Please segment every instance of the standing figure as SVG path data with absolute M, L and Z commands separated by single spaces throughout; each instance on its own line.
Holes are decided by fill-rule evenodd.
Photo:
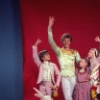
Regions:
M 91 100 L 90 92 L 91 88 L 91 85 L 89 81 L 90 70 L 89 66 L 90 68 L 90 61 L 86 58 L 82 59 L 81 59 L 79 63 L 79 67 L 80 68 L 76 69 L 77 83 L 75 87 L 74 96 L 74 100 Z
M 61 76 L 57 66 L 55 66 L 57 65 L 51 62 L 50 61 L 50 56 L 48 51 L 46 50 L 40 51 L 38 55 L 38 51 L 37 47 L 39 43 L 40 45 L 41 40 L 38 39 L 35 44 L 35 45 L 32 46 L 33 52 L 33 59 L 37 66 L 38 66 L 39 70 L 37 84 L 39 84 L 39 88 L 40 92 L 44 95 L 47 95 L 52 96 L 53 91 L 52 90 L 52 89 L 56 89 L 54 90 L 58 89 L 58 88 L 60 84 Z M 56 75 L 56 83 L 55 80 L 54 75 Z
M 57 46 L 53 38 L 52 29 L 52 27 L 54 23 L 54 18 L 52 17 L 49 18 L 48 33 L 48 40 L 51 46 L 51 47 L 54 51 L 57 56 L 58 60 L 58 61 L 60 65 L 62 80 L 61 79 L 62 83 L 62 88 L 65 100 L 72 100 L 73 91 L 76 83 L 75 72 L 75 65 L 74 63 L 75 61 L 78 62 L 80 61 L 80 56 L 78 52 L 78 51 L 75 50 L 70 48 L 70 45 L 72 41 L 72 38 L 70 34 L 63 34 L 61 38 L 61 41 L 63 45 L 63 47 L 61 48 Z
M 90 59 L 91 65 L 90 69 L 91 69 L 90 79 L 91 81 L 90 80 L 92 87 L 91 92 L 92 100 L 96 100 L 98 89 L 99 78 L 99 74 L 100 60 L 100 56 L 98 50 L 96 48 L 92 48 L 92 50 L 91 48 L 88 54 L 88 58 Z M 97 36 L 95 39 L 95 41 L 100 43 L 100 38 Z

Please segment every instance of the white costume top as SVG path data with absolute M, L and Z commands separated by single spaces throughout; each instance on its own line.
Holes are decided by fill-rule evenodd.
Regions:
M 53 38 L 52 33 L 52 29 L 50 28 L 48 28 L 48 39 L 50 44 L 52 48 L 56 54 L 58 59 L 59 65 L 60 63 L 61 75 L 64 77 L 71 77 L 75 76 L 75 63 L 74 65 L 75 61 L 78 62 L 80 61 L 80 56 L 78 52 L 78 51 L 72 49 L 68 51 L 63 48 L 58 47 L 54 41 Z
M 51 70 L 49 62 L 44 62 L 43 65 L 44 72 L 43 75 L 43 81 L 51 81 Z

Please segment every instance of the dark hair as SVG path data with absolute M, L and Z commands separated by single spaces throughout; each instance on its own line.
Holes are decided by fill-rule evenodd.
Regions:
M 65 40 L 66 39 L 70 39 L 71 43 L 72 41 L 73 40 L 71 35 L 67 33 L 68 34 L 64 33 L 66 34 L 63 34 L 61 38 L 61 42 Z
M 43 50 L 41 51 L 40 51 L 38 55 L 41 62 L 44 62 L 42 58 L 45 57 L 43 56 L 49 53 L 47 50 Z
M 92 48 L 89 50 L 94 50 L 95 49 L 95 51 L 94 54 L 95 52 L 95 56 L 96 58 L 99 54 L 99 50 L 95 48 Z
M 90 67 L 91 64 L 89 59 L 87 58 L 83 58 L 86 62 L 88 67 Z
M 96 49 L 95 54 L 96 58 L 99 54 L 99 53 L 98 49 Z M 97 53 L 96 54 L 96 52 L 97 52 Z

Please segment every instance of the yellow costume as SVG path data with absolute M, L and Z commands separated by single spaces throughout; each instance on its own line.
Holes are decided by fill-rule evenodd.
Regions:
M 63 48 L 58 47 L 56 44 L 53 39 L 52 33 L 52 29 L 50 28 L 48 28 L 48 39 L 50 44 L 52 48 L 56 54 L 57 55 L 58 61 L 60 65 L 62 80 L 62 88 L 65 99 L 66 100 L 72 100 L 72 95 L 74 87 L 76 83 L 75 74 L 75 63 L 74 65 L 75 61 L 78 62 L 80 61 L 80 56 L 78 52 L 78 51 L 71 49 L 73 50 L 66 50 Z
M 61 48 L 57 46 L 53 39 L 52 33 L 52 29 L 50 28 L 48 28 L 48 39 L 50 44 L 52 48 L 56 54 L 60 65 L 61 71 L 61 75 L 65 77 L 71 77 L 75 76 L 75 67 L 74 63 L 75 61 L 78 62 L 80 61 L 80 57 L 79 53 L 75 50 L 71 49 L 73 50 L 67 51 L 63 49 L 65 48 Z

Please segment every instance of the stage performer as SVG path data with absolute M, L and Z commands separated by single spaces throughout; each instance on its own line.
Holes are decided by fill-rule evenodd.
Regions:
M 90 92 L 91 88 L 90 79 L 89 81 L 90 69 L 90 61 L 86 58 L 82 58 L 79 63 L 79 68 L 76 69 L 77 85 L 76 83 L 74 94 L 74 100 L 91 100 Z
M 62 88 L 65 100 L 72 100 L 73 91 L 76 83 L 75 71 L 75 67 L 74 63 L 75 61 L 78 62 L 80 61 L 80 56 L 78 52 L 78 51 L 75 50 L 70 48 L 70 45 L 72 41 L 72 38 L 70 34 L 63 34 L 61 38 L 61 41 L 63 45 L 63 47 L 61 48 L 57 46 L 53 38 L 52 29 L 52 27 L 54 23 L 54 18 L 52 17 L 49 18 L 48 33 L 48 39 L 51 46 L 57 56 L 58 60 L 58 61 L 60 65 L 62 80 L 61 79 L 62 83 Z
M 47 50 L 43 50 L 38 53 L 38 45 L 42 42 L 40 41 L 42 40 L 38 39 L 35 44 L 35 45 L 32 46 L 33 52 L 33 59 L 37 66 L 38 66 L 39 70 L 38 78 L 37 83 L 38 85 L 39 83 L 39 88 L 40 92 L 44 95 L 47 95 L 52 96 L 53 91 L 51 90 L 55 89 L 54 90 L 58 89 L 58 88 L 60 84 L 61 76 L 58 68 L 55 63 L 50 62 L 50 56 L 48 51 Z M 56 75 L 56 81 L 55 83 L 54 75 Z
M 91 93 L 92 99 L 92 100 L 96 100 L 97 96 L 97 91 L 98 93 L 97 89 L 98 91 L 99 76 L 99 72 L 100 62 L 100 55 L 97 49 L 96 48 L 92 48 L 92 50 L 91 48 L 88 54 L 88 58 L 90 59 L 91 65 L 90 70 L 91 68 L 90 80 L 92 81 L 90 81 L 92 85 Z M 95 41 L 100 43 L 100 38 L 97 36 L 95 39 Z

